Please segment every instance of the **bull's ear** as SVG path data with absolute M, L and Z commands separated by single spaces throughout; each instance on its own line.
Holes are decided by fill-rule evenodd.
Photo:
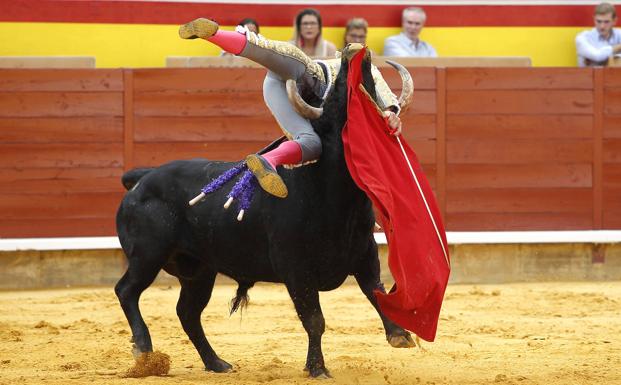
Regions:
M 305 102 L 299 94 L 295 80 L 289 79 L 286 83 L 287 94 L 290 102 L 296 111 L 302 116 L 308 119 L 312 120 L 317 119 L 321 116 L 323 112 L 323 108 L 319 108 L 311 106 Z
M 413 94 L 414 86 L 412 78 L 410 74 L 405 67 L 398 63 L 390 60 L 386 60 L 387 63 L 393 67 L 398 70 L 399 73 L 402 80 L 402 90 L 401 94 L 399 98 L 400 114 L 401 115 L 408 109 L 411 103 L 413 98 Z

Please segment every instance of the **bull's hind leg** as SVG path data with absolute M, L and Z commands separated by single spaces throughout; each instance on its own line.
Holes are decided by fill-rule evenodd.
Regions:
M 360 288 L 376 310 L 381 318 L 386 334 L 387 340 L 391 346 L 401 348 L 408 348 L 416 346 L 409 332 L 398 326 L 384 315 L 379 306 L 373 291 L 378 290 L 385 293 L 384 286 L 380 279 L 380 268 L 376 243 L 372 240 L 366 255 L 362 259 L 354 276 Z
M 312 289 L 308 286 L 301 285 L 294 287 L 287 284 L 287 288 L 294 304 L 297 313 L 309 338 L 308 350 L 305 370 L 308 370 L 311 377 L 320 378 L 325 378 L 330 377 L 328 370 L 325 367 L 321 344 L 322 336 L 325 330 L 325 321 L 321 309 L 319 301 L 319 294 L 317 290 Z
M 148 204 L 138 204 L 132 196 L 126 196 L 117 214 L 117 232 L 128 262 L 128 269 L 115 287 L 115 291 L 132 332 L 132 340 L 134 344 L 134 356 L 138 357 L 142 353 L 153 351 L 151 339 L 148 328 L 143 319 L 139 307 L 139 299 L 144 290 L 151 285 L 169 257 L 172 249 L 173 239 L 170 235 L 171 227 L 174 222 L 174 218 L 166 206 L 155 200 L 151 200 Z M 156 220 L 152 217 L 157 213 Z
M 205 366 L 205 370 L 217 372 L 226 372 L 232 369 L 231 365 L 225 361 L 219 358 L 209 343 L 206 337 L 200 321 L 200 317 L 202 312 L 210 300 L 217 272 L 207 271 L 191 279 L 180 279 L 181 287 L 180 295 L 177 306 L 177 314 L 184 330 L 194 345 L 200 356 Z

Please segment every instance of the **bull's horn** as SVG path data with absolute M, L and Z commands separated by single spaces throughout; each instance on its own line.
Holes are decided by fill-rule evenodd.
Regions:
M 399 115 L 402 115 L 409 107 L 412 101 L 413 95 L 414 86 L 412 78 L 410 74 L 405 67 L 398 63 L 388 60 L 385 61 L 393 67 L 398 70 L 402 80 L 402 91 L 398 101 L 401 110 Z
M 321 116 L 323 112 L 323 108 L 319 108 L 311 106 L 305 102 L 299 94 L 297 89 L 297 85 L 295 80 L 289 79 L 286 83 L 287 94 L 290 102 L 296 111 L 302 116 L 308 119 L 317 119 Z

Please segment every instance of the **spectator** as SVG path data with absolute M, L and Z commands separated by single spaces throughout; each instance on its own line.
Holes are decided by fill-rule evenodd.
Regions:
M 306 55 L 312 58 L 323 57 L 331 57 L 335 56 L 336 48 L 334 44 L 322 38 L 322 22 L 321 17 L 318 11 L 314 9 L 304 9 L 295 17 L 294 34 L 294 38 L 289 42 L 301 49 Z
M 257 34 L 259 34 L 259 25 L 257 21 L 255 19 L 251 18 L 243 18 L 238 24 L 236 29 L 247 29 L 248 31 L 253 32 Z M 228 52 L 223 50 L 220 55 L 221 56 L 234 56 L 234 55 Z
M 606 65 L 609 57 L 613 55 L 621 52 L 621 31 L 614 29 L 617 19 L 615 8 L 612 4 L 603 2 L 596 6 L 594 13 L 594 22 L 595 26 L 592 30 L 584 31 L 578 34 L 575 40 L 578 58 L 578 63 L 579 67 Z
M 368 24 L 366 20 L 362 18 L 351 18 L 347 23 L 345 28 L 344 45 L 345 46 L 350 43 L 358 43 L 366 45 L 366 41 L 368 26 Z
M 423 9 L 418 7 L 411 7 L 403 10 L 402 15 L 402 27 L 403 31 L 398 35 L 388 37 L 385 41 L 383 56 L 404 56 L 427 57 L 437 57 L 436 51 L 430 44 L 420 40 L 419 36 L 423 28 L 426 21 L 426 15 Z
M 255 19 L 251 18 L 245 18 L 239 22 L 237 26 L 245 27 L 251 32 L 258 34 L 260 33 L 259 29 L 259 25 L 257 21 Z

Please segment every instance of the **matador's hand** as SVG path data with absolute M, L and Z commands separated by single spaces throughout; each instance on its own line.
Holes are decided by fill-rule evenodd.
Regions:
M 398 115 L 392 111 L 389 110 L 384 112 L 384 115 L 388 122 L 389 126 L 391 129 L 391 134 L 397 136 L 401 134 L 402 128 L 402 124 L 400 119 Z

